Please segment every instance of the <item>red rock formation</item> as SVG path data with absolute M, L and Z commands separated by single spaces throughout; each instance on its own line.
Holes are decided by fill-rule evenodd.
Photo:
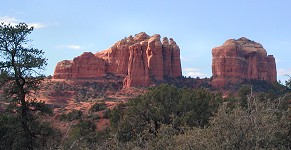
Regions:
M 171 37 L 169 42 L 166 37 L 164 38 L 163 39 L 162 45 L 163 47 L 163 53 L 164 67 L 163 65 L 164 72 L 164 76 L 173 78 L 181 76 L 181 69 L 180 54 L 180 50 L 178 46 L 174 40 Z
M 67 79 L 72 78 L 72 69 L 73 61 L 71 60 L 64 60 L 62 61 L 57 63 L 57 65 L 54 72 L 53 78 L 58 79 Z
M 105 65 L 104 60 L 97 57 L 92 53 L 90 52 L 84 52 L 82 55 L 75 58 L 71 61 L 65 60 L 58 63 L 55 69 L 54 76 L 52 76 L 56 79 L 63 79 L 92 78 L 96 78 L 105 76 L 106 72 L 105 71 Z
M 128 66 L 128 74 L 124 81 L 124 86 L 127 87 L 132 87 L 149 86 L 150 84 L 149 69 L 147 64 L 146 51 L 140 43 L 138 43 L 131 46 L 130 47 L 130 54 Z
M 132 38 L 131 36 L 126 39 L 121 40 L 116 43 L 110 48 L 107 50 L 101 52 L 97 52 L 95 55 L 100 58 L 104 59 L 106 63 L 107 69 L 107 73 L 111 73 L 120 76 L 125 77 L 127 74 L 128 67 L 129 51 L 129 46 L 133 44 L 134 43 Z
M 169 44 L 168 38 L 164 37 L 162 41 L 163 57 L 163 61 L 164 61 L 163 65 L 163 69 L 164 75 L 168 75 L 170 76 L 172 75 L 171 64 L 172 60 L 171 58 L 172 48 Z
M 148 41 L 148 46 L 146 51 L 147 55 L 148 67 L 150 72 L 150 76 L 154 78 L 156 80 L 163 80 L 163 74 L 164 76 L 163 70 L 163 57 L 162 44 L 160 40 L 160 35 L 156 34 L 157 35 L 153 35 Z
M 267 60 L 267 68 L 268 72 L 267 76 L 272 83 L 275 82 L 277 82 L 277 75 L 276 66 L 275 57 L 274 59 L 273 55 L 268 55 Z
M 272 55 L 267 56 L 267 52 L 266 51 L 261 44 L 255 42 L 250 40 L 243 37 L 237 40 L 232 39 L 228 40 L 221 46 L 212 49 L 212 67 L 213 79 L 211 83 L 214 87 L 222 87 L 230 83 L 236 84 L 241 82 L 245 80 L 255 79 L 256 80 L 263 80 L 267 81 L 271 83 L 276 82 L 277 78 L 275 59 Z
M 171 65 L 170 70 L 171 68 L 171 72 L 169 77 L 173 78 L 180 77 L 181 75 L 182 70 L 181 69 L 180 52 L 179 46 L 176 43 L 172 38 L 170 38 L 170 42 L 169 42 L 171 53 L 171 63 L 170 63 Z
M 174 78 L 182 76 L 180 58 L 180 49 L 171 37 L 169 42 L 167 38 L 163 38 L 163 44 L 160 39 L 160 35 L 156 34 L 150 37 L 146 33 L 142 32 L 133 37 L 130 36 L 116 43 L 109 49 L 99 52 L 94 55 L 91 53 L 85 53 L 71 61 L 63 61 L 58 63 L 53 77 L 57 79 L 67 79 L 90 78 L 98 78 L 110 73 L 119 76 L 124 77 L 124 86 L 127 87 L 147 86 L 156 82 L 157 81 L 163 81 L 165 76 L 166 77 Z
M 163 38 L 163 44 L 160 40 L 160 35 L 157 34 L 150 37 L 143 35 L 144 33 L 136 36 L 134 39 L 142 39 L 139 37 L 143 37 L 142 40 L 135 40 L 138 41 L 143 41 L 136 44 L 131 47 L 129 61 L 128 74 L 124 81 L 125 87 L 137 86 L 139 85 L 146 86 L 157 81 L 163 81 L 165 76 L 166 77 L 174 78 L 182 76 L 181 75 L 180 50 L 176 43 L 172 38 L 168 42 L 167 38 Z

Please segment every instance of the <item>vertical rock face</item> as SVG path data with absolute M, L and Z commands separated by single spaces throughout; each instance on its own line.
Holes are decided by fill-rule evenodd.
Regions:
M 164 37 L 163 40 L 162 45 L 164 65 L 163 67 L 164 71 L 164 77 L 169 77 L 173 78 L 181 76 L 181 69 L 180 54 L 180 50 L 178 46 L 174 40 L 171 37 L 169 42 L 168 38 Z
M 267 56 L 267 52 L 266 51 L 261 44 L 255 42 L 243 37 L 237 40 L 232 39 L 228 40 L 221 46 L 212 49 L 212 67 L 213 79 L 211 83 L 214 87 L 222 87 L 230 83 L 235 83 L 233 84 L 239 83 L 245 80 L 255 79 L 256 80 L 264 80 L 271 83 L 276 82 L 277 78 L 275 58 L 271 55 Z
M 163 58 L 164 63 L 163 64 L 163 68 L 164 76 L 168 75 L 171 76 L 172 76 L 171 63 L 172 61 L 171 56 L 172 50 L 167 37 L 164 37 L 162 41 Z
M 138 43 L 131 46 L 130 47 L 130 53 L 128 67 L 128 74 L 124 81 L 124 86 L 126 87 L 130 87 L 149 86 L 150 84 L 149 71 L 147 63 L 146 52 L 145 48 L 144 50 L 142 44 L 141 44 Z
M 94 55 L 97 56 L 99 58 L 103 59 L 106 63 L 106 69 L 107 73 L 111 73 L 120 76 L 125 77 L 127 74 L 129 53 L 129 45 L 126 40 L 121 40 L 116 43 L 110 48 L 107 50 L 100 52 L 98 52 Z
M 181 71 L 182 73 L 181 66 L 180 55 L 180 51 L 179 47 L 176 43 L 172 38 L 170 38 L 170 42 L 169 43 L 171 51 L 170 55 L 171 57 L 171 62 L 170 60 L 171 68 L 170 66 L 171 71 L 170 72 L 170 76 L 168 77 L 177 77 L 181 76 Z
M 130 36 L 115 43 L 113 46 L 106 50 L 96 53 L 95 55 L 91 53 L 85 53 L 71 61 L 66 60 L 58 63 L 55 69 L 54 75 L 53 77 L 57 79 L 67 79 L 90 78 L 98 78 L 109 74 L 113 74 L 117 76 L 124 77 L 124 86 L 129 87 L 148 86 L 155 83 L 157 81 L 163 81 L 165 77 L 174 78 L 182 76 L 180 57 L 180 50 L 175 41 L 171 37 L 169 41 L 166 37 L 161 42 L 161 37 L 157 34 L 150 36 L 143 32 L 141 32 L 133 37 Z
M 160 40 L 160 35 L 156 34 L 157 35 L 153 35 L 148 41 L 148 44 L 146 52 L 147 54 L 148 63 L 148 67 L 150 72 L 151 77 L 155 79 L 156 80 L 163 80 L 163 74 L 164 76 L 163 69 L 163 55 L 162 44 Z

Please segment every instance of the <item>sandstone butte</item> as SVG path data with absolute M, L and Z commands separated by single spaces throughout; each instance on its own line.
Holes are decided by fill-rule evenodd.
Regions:
M 142 32 L 134 36 L 130 36 L 115 43 L 113 46 L 106 50 L 94 54 L 90 52 L 86 52 L 72 60 L 65 60 L 57 63 L 53 77 L 55 79 L 103 79 L 108 75 L 118 76 L 124 79 L 124 87 L 136 87 L 149 86 L 158 82 L 163 81 L 167 78 L 175 78 L 183 76 L 182 75 L 180 57 L 180 48 L 172 38 L 169 39 L 165 37 L 161 40 L 161 36 L 157 34 L 150 36 L 143 32 Z
M 214 87 L 223 87 L 229 84 L 238 84 L 246 80 L 263 80 L 268 82 L 273 83 L 277 81 L 277 76 L 275 58 L 271 55 L 267 55 L 266 51 L 261 44 L 257 43 L 246 38 L 243 37 L 236 40 L 232 39 L 226 41 L 222 46 L 216 47 L 212 49 L 212 70 L 213 78 L 210 84 Z

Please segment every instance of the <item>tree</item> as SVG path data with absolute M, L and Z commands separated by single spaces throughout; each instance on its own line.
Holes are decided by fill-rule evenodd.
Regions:
M 36 91 L 40 82 L 44 76 L 40 72 L 44 69 L 47 64 L 46 61 L 47 59 L 43 57 L 44 53 L 43 51 L 32 47 L 27 43 L 32 42 L 27 37 L 33 30 L 33 28 L 24 23 L 20 23 L 14 26 L 7 24 L 1 23 L 0 28 L 0 85 L 3 91 L 1 97 L 2 101 L 3 99 L 10 102 L 10 106 L 13 106 L 10 112 L 14 112 L 14 114 L 19 121 L 21 130 L 18 131 L 15 136 L 20 135 L 22 136 L 21 140 L 10 144 L 21 146 L 22 149 L 33 149 L 36 144 L 34 139 L 39 138 L 37 135 L 42 134 L 36 127 L 42 128 L 40 123 L 36 124 L 37 123 L 36 118 L 34 114 L 37 112 L 44 113 L 51 113 L 52 111 L 42 102 L 37 101 L 36 96 Z
M 291 89 L 291 76 L 289 75 L 284 75 L 290 78 L 289 79 L 285 81 L 285 84 L 288 89 Z
M 240 88 L 238 92 L 239 99 L 240 105 L 241 106 L 244 108 L 246 108 L 248 106 L 247 101 L 248 96 L 252 93 L 252 87 L 248 85 L 244 85 L 241 87 Z

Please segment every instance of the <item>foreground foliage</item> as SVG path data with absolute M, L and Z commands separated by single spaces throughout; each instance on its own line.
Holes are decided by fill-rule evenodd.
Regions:
M 124 141 L 128 141 L 138 137 L 139 135 L 144 133 L 150 136 L 156 136 L 159 130 L 162 125 L 170 125 L 171 127 L 179 132 L 183 132 L 183 127 L 203 127 L 208 125 L 209 117 L 213 116 L 222 100 L 221 95 L 217 94 L 213 94 L 208 91 L 204 89 L 199 89 L 195 90 L 191 89 L 180 89 L 173 86 L 165 85 L 166 84 L 158 86 L 152 89 L 146 94 L 137 98 L 133 99 L 127 103 L 127 107 L 128 107 L 122 116 L 112 122 L 112 127 L 117 129 L 117 135 L 119 140 Z M 111 117 L 116 118 L 116 115 Z M 123 113 L 120 111 L 119 115 Z
M 201 127 L 195 126 L 185 129 L 184 132 L 178 132 L 170 125 L 162 124 L 159 130 L 155 137 L 148 138 L 148 140 L 141 140 L 146 134 L 144 133 L 139 135 L 139 138 L 134 139 L 127 142 L 111 142 L 110 145 L 114 145 L 112 149 L 166 149 L 164 150 L 173 149 L 216 149 L 220 150 L 227 149 L 291 149 L 291 131 L 290 110 L 281 106 L 284 102 L 286 97 L 282 97 L 275 100 L 270 100 L 262 99 L 258 96 L 254 95 L 249 95 L 247 99 L 247 107 L 237 105 L 237 107 L 231 107 L 230 102 L 226 102 L 221 105 L 214 116 L 210 118 L 208 126 Z
M 36 99 L 37 90 L 40 82 L 44 77 L 40 72 L 46 67 L 46 60 L 43 56 L 44 52 L 41 50 L 33 48 L 27 43 L 31 41 L 26 37 L 33 31 L 33 27 L 29 27 L 24 22 L 14 26 L 1 23 L 0 26 L 0 81 L 1 95 L 0 97 L 2 102 L 9 102 L 6 112 L 0 114 L 0 140 L 1 142 L 0 149 L 27 149 L 31 150 L 38 147 L 46 147 L 49 143 L 50 137 L 54 134 L 53 130 L 48 124 L 44 123 L 39 119 L 38 114 L 51 114 L 52 112 L 48 106 L 42 102 Z
M 244 109 L 240 107 L 233 109 L 228 108 L 226 104 L 222 105 L 216 115 L 212 119 L 208 128 L 200 129 L 202 128 L 195 128 L 182 135 L 179 135 L 173 138 L 178 148 L 205 149 L 291 149 L 291 134 L 290 110 L 279 110 L 279 103 L 269 102 L 262 102 L 256 97 L 249 97 L 248 102 L 248 108 Z
M 291 149 L 291 133 L 290 110 L 286 106 L 286 102 L 291 98 L 290 94 L 272 99 L 268 98 L 268 93 L 252 94 L 245 85 L 239 92 L 238 97 L 229 99 L 223 99 L 220 94 L 214 94 L 205 89 L 196 89 L 178 88 L 168 85 L 162 85 L 153 88 L 146 94 L 131 100 L 127 104 L 122 103 L 110 111 L 110 117 L 111 127 L 104 131 L 95 131 L 90 122 L 81 120 L 78 124 L 74 125 L 70 131 L 69 136 L 64 144 L 64 148 L 83 149 L 87 148 L 92 149 L 155 149 L 159 150 L 178 149 L 269 149 Z

